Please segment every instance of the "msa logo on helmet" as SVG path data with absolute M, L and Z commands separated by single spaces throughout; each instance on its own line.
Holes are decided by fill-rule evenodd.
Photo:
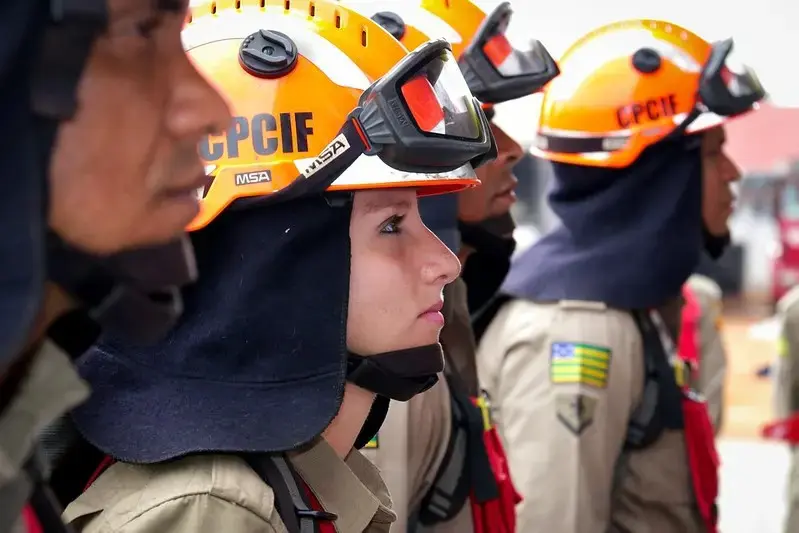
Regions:
M 314 115 L 310 112 L 297 112 L 295 113 L 281 113 L 277 116 L 265 113 L 258 114 L 250 118 L 242 116 L 233 117 L 232 124 L 224 134 L 224 140 L 211 140 L 220 136 L 207 136 L 200 141 L 199 150 L 201 157 L 207 162 L 216 161 L 226 156 L 229 160 L 238 158 L 242 149 L 247 153 L 251 152 L 259 156 L 269 156 L 280 151 L 281 153 L 308 152 L 308 137 L 313 134 L 312 120 Z
M 620 127 L 625 129 L 634 125 L 639 125 L 644 122 L 656 121 L 661 118 L 674 116 L 677 112 L 676 94 L 672 93 L 666 95 L 633 103 L 617 108 L 616 113 L 617 122 Z
M 343 133 L 337 136 L 310 164 L 303 172 L 303 175 L 307 178 L 311 176 L 326 166 L 351 147 Z
M 264 182 L 271 182 L 272 179 L 270 170 L 262 170 L 261 171 L 257 171 L 241 173 L 235 173 L 235 185 L 238 186 L 253 184 Z

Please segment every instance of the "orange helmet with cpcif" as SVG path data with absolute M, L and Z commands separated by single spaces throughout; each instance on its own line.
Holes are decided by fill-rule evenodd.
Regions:
M 215 0 L 193 4 L 183 32 L 184 48 L 199 69 L 226 98 L 234 114 L 232 125 L 224 134 L 207 136 L 199 145 L 211 181 L 200 193 L 200 212 L 188 229 L 195 230 L 204 227 L 237 199 L 273 200 L 310 191 L 353 190 L 385 187 L 416 187 L 421 194 L 450 192 L 478 184 L 473 168 L 492 155 L 493 140 L 484 114 L 469 90 L 448 45 L 442 41 L 431 42 L 409 54 L 404 47 L 372 21 L 335 2 L 298 0 Z
M 547 83 L 558 75 L 558 67 L 546 48 L 538 40 L 532 40 L 522 46 L 516 47 L 508 30 L 513 20 L 513 13 L 508 2 L 501 3 L 488 14 L 470 0 L 380 0 L 366 3 L 353 1 L 352 6 L 379 23 L 411 50 L 429 38 L 443 38 L 452 43 L 452 48 L 472 92 L 480 101 L 489 104 L 496 104 L 538 92 Z
M 667 137 L 702 131 L 756 108 L 766 94 L 755 73 L 749 68 L 734 62 L 732 39 L 710 43 L 686 29 L 671 23 L 657 20 L 628 20 L 600 27 L 580 39 L 568 49 L 560 61 L 561 75 L 548 85 L 544 93 L 537 139 L 531 151 L 534 155 L 557 162 L 598 167 L 626 167 L 636 160 L 643 150 Z

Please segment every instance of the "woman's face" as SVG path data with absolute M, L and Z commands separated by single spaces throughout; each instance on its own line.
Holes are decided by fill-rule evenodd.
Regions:
M 355 354 L 369 355 L 437 343 L 444 320 L 440 312 L 443 301 L 443 288 L 460 274 L 460 264 L 456 256 L 423 224 L 419 214 L 416 189 L 386 189 L 355 192 L 350 227 L 351 251 L 351 274 L 347 331 L 348 348 Z

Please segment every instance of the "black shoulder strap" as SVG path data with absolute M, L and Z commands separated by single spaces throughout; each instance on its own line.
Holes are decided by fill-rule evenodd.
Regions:
M 632 314 L 642 338 L 645 374 L 644 388 L 641 401 L 630 418 L 626 438 L 625 449 L 639 449 L 647 447 L 657 439 L 665 428 L 674 429 L 681 429 L 683 425 L 682 415 L 681 392 L 675 381 L 674 373 L 659 334 L 647 310 L 635 310 Z
M 420 524 L 428 526 L 450 520 L 460 512 L 472 492 L 480 503 L 499 497 L 499 489 L 489 462 L 483 439 L 483 418 L 479 408 L 473 405 L 457 375 L 445 374 L 450 390 L 452 417 L 452 429 L 447 449 L 432 486 L 421 502 L 417 517 Z
M 247 463 L 265 483 L 271 487 L 275 495 L 275 504 L 279 515 L 283 521 L 289 533 L 318 533 L 317 520 L 332 521 L 338 519 L 335 514 L 313 510 L 307 499 L 304 491 L 300 485 L 300 481 L 290 464 L 283 455 L 263 454 L 254 454 L 243 457 Z
M 502 293 L 498 293 L 493 297 L 481 308 L 472 314 L 472 324 L 475 340 L 479 346 L 483 335 L 504 305 L 514 298 L 510 296 Z
M 436 474 L 432 485 L 421 501 L 417 515 L 419 524 L 427 526 L 450 520 L 456 515 L 467 501 L 470 487 L 471 465 L 468 460 L 469 446 L 468 415 L 464 408 L 463 402 L 458 401 L 456 393 L 452 390 L 450 395 L 451 411 L 451 433 L 442 462 Z

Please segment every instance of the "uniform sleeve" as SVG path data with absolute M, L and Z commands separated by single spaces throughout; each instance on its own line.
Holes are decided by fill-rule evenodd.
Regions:
M 560 533 L 604 533 L 608 526 L 615 465 L 624 441 L 629 417 L 640 397 L 643 379 L 643 363 L 641 341 L 632 317 L 627 313 L 606 309 L 602 304 L 563 302 L 539 307 L 530 317 L 517 341 L 506 347 L 492 399 L 509 462 L 513 481 L 525 500 L 518 506 L 518 531 L 556 531 Z
M 411 399 L 408 403 L 409 412 L 408 425 L 408 458 L 409 496 L 408 501 L 409 509 L 415 510 L 432 485 L 444 458 L 450 438 L 452 423 L 449 390 L 445 376 L 442 374 L 437 384 L 429 390 Z
M 698 389 L 705 396 L 710 417 L 717 434 L 720 430 L 723 420 L 724 393 L 727 365 L 727 356 L 721 332 L 722 322 L 722 301 L 719 292 L 696 292 L 700 300 L 700 313 L 699 380 Z
M 778 304 L 780 311 L 780 335 L 777 346 L 777 362 L 775 366 L 774 385 L 774 403 L 775 413 L 778 418 L 787 417 L 799 409 L 799 366 L 796 361 L 799 356 L 799 293 L 792 289 Z
M 445 455 L 451 432 L 451 414 L 449 394 L 446 379 L 442 373 L 437 384 L 430 389 L 406 402 L 391 402 L 389 410 L 378 434 L 361 452 L 368 459 L 378 467 L 391 495 L 394 509 L 398 517 L 394 527 L 399 531 L 406 531 L 408 516 L 415 512 L 430 489 Z
M 234 503 L 209 494 L 195 494 L 169 500 L 132 517 L 128 521 L 114 524 L 104 518 L 103 514 L 97 515 L 82 526 L 77 522 L 72 524 L 81 533 L 218 533 L 222 532 L 251 533 L 287 533 L 285 527 L 268 523 L 251 511 Z

